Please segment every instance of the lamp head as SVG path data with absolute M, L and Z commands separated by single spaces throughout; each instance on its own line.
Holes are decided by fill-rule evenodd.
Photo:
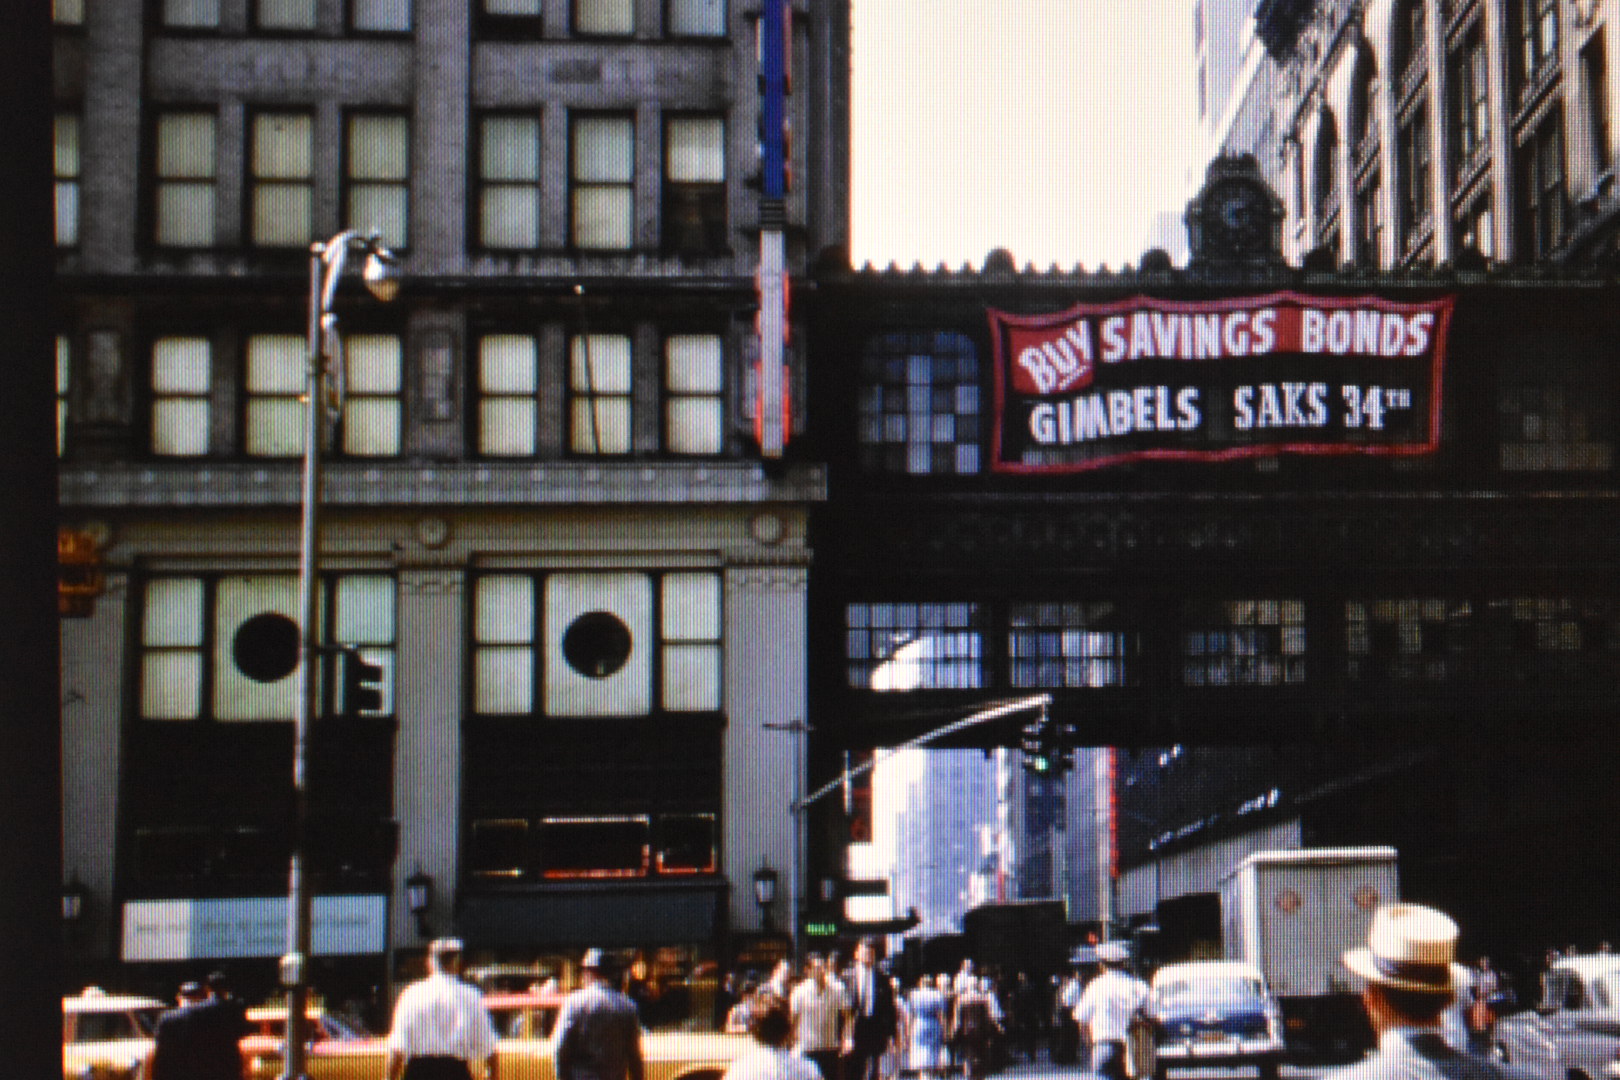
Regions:
M 400 274 L 398 262 L 389 250 L 377 244 L 369 251 L 363 267 L 362 280 L 368 291 L 379 301 L 386 302 L 392 301 L 398 294 L 400 287 Z

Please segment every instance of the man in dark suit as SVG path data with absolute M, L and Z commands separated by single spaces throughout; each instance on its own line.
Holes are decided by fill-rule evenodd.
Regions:
M 232 1023 L 224 1008 L 214 1003 L 200 982 L 186 982 L 179 988 L 179 1006 L 162 1014 L 155 1028 L 151 1080 L 241 1080 L 239 1041 L 246 1027 Z
M 882 1057 L 896 1037 L 898 1026 L 898 1011 L 889 977 L 876 968 L 876 940 L 868 937 L 861 940 L 854 953 L 854 963 L 846 975 L 847 998 L 852 1012 L 852 1018 L 845 1040 L 844 1080 L 881 1080 L 880 1065 Z
M 555 1024 L 554 1072 L 558 1080 L 644 1080 L 645 1071 L 638 1011 L 631 999 L 613 988 L 613 969 L 604 951 L 590 948 L 581 961 L 582 987 L 565 997 Z

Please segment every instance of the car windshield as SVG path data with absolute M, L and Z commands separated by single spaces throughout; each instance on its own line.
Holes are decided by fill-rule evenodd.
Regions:
M 1157 991 L 1160 1004 L 1177 1005 L 1195 1001 L 1257 1001 L 1263 997 L 1263 986 L 1259 980 L 1236 975 L 1225 975 L 1172 979 L 1161 984 Z
M 518 1039 L 543 1039 L 549 1037 L 559 1012 L 556 1007 L 513 1006 L 489 1008 L 491 1018 L 500 1037 Z
M 116 1011 L 96 1012 L 81 1012 L 76 1015 L 73 1026 L 73 1043 L 87 1043 L 142 1038 L 152 1035 L 161 1007 L 148 1007 Z

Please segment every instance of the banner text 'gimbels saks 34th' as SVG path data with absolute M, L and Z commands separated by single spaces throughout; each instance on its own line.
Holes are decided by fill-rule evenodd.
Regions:
M 989 310 L 996 363 L 993 469 L 1013 473 L 1070 472 L 1141 460 L 1217 461 L 1273 454 L 1424 454 L 1438 449 L 1442 369 L 1453 298 L 1401 303 L 1374 297 L 1320 297 L 1282 293 L 1193 303 L 1137 298 L 1032 316 Z

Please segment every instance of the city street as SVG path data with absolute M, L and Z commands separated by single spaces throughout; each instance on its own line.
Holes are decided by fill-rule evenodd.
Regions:
M 1071 1080 L 1092 1076 L 1089 1072 L 1079 1066 L 1056 1066 L 1047 1061 L 1038 1061 L 1034 1063 L 1021 1063 L 990 1075 L 1001 1080 Z M 1257 1076 L 1256 1070 L 1203 1068 L 1199 1069 L 1172 1070 L 1169 1080 L 1225 1080 Z M 1285 1080 L 1312 1080 L 1323 1075 L 1327 1070 L 1323 1068 L 1302 1068 L 1285 1065 L 1278 1074 Z

